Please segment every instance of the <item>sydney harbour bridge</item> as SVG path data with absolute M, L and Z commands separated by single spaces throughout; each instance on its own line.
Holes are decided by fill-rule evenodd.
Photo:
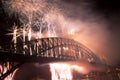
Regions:
M 20 42 L 16 44 L 13 44 L 13 48 L 8 51 L 1 51 L 0 56 L 1 66 L 0 79 L 2 80 L 8 76 L 12 73 L 18 68 L 22 65 L 27 62 L 38 62 L 42 64 L 43 63 L 57 62 L 66 61 L 78 61 L 82 59 L 88 61 L 89 63 L 100 64 L 101 62 L 99 58 L 91 51 L 86 47 L 80 43 L 77 42 L 71 39 L 56 37 L 47 37 L 49 38 L 34 39 L 36 40 L 27 41 L 23 43 L 24 42 Z
M 12 33 L 13 39 L 12 43 L 9 44 L 5 50 L 4 49 L 2 50 L 0 45 L 0 80 L 34 80 L 34 79 L 30 79 L 31 75 L 28 74 L 29 73 L 36 76 L 35 74 L 40 75 L 40 79 L 36 79 L 37 80 L 41 80 L 41 75 L 45 75 L 44 76 L 42 80 L 119 80 L 118 78 L 114 78 L 115 74 L 113 73 L 112 77 L 109 77 L 112 75 L 107 75 L 112 73 L 110 70 L 106 69 L 108 71 L 101 70 L 101 65 L 103 66 L 103 64 L 101 60 L 98 56 L 85 46 L 82 44 L 72 39 L 65 37 L 60 37 L 58 34 L 56 37 L 56 32 L 61 33 L 62 31 L 59 32 L 59 30 L 55 29 L 55 24 L 51 21 L 52 19 L 49 20 L 49 16 L 50 18 L 54 17 L 56 14 L 51 13 L 47 15 L 43 14 L 41 16 L 41 5 L 43 5 L 46 7 L 43 3 L 41 4 L 35 3 L 37 6 L 33 4 L 34 2 L 31 0 L 23 0 L 19 2 L 19 0 L 7 0 L 9 1 L 13 1 L 11 5 L 12 5 L 14 9 L 19 11 L 20 12 L 15 11 L 15 19 L 13 15 L 12 20 L 10 20 L 10 24 L 6 23 L 5 24 L 3 20 L 4 25 L 8 26 L 9 25 L 13 25 L 14 21 L 16 23 L 13 27 L 13 31 Z M 3 4 L 0 0 L 0 4 L 3 6 L 0 5 L 0 14 L 2 18 L 2 19 L 6 19 L 4 15 L 5 15 L 4 11 L 5 13 L 4 6 L 8 13 L 11 10 L 7 10 L 4 4 L 6 1 L 2 0 L 4 2 Z M 46 73 L 49 73 L 48 68 L 42 66 L 45 64 L 50 64 L 51 72 L 50 79 Z M 81 73 L 77 72 L 73 72 L 73 78 L 71 77 L 72 75 L 69 68 L 71 65 L 76 71 L 81 71 Z M 85 72 L 89 74 L 82 75 L 82 73 L 93 66 L 96 69 L 89 70 L 92 72 Z M 37 67 L 31 67 L 32 62 L 34 65 L 35 63 L 39 63 L 40 68 L 34 69 Z M 85 64 L 85 67 L 87 64 L 87 68 L 81 67 L 81 64 Z M 19 76 L 17 75 L 21 75 L 17 78 L 21 78 L 20 79 L 16 79 L 13 77 Z M 23 22 L 20 23 L 19 19 L 16 18 L 20 18 Z M 68 30 L 67 34 L 73 32 L 69 30 Z M 56 67 L 54 63 L 58 63 L 57 68 Z M 63 63 L 68 64 L 70 65 L 62 65 Z M 28 63 L 27 67 L 23 67 Z M 53 78 L 56 76 L 58 77 L 55 79 Z M 23 73 L 20 72 L 24 69 Z M 23 6 L 19 5 L 23 3 Z M 42 1 L 40 0 L 34 0 L 37 1 Z M 61 69 L 59 70 L 57 72 L 57 69 Z M 104 64 L 105 67 L 107 65 L 105 64 Z M 25 76 L 25 78 L 21 77 Z M 49 10 L 49 7 L 48 9 L 45 10 Z M 41 70 L 41 65 L 42 67 L 42 69 Z M 46 71 L 43 70 L 44 68 Z M 25 2 L 22 1 L 27 1 Z M 57 17 L 58 19 L 58 14 Z M 60 21 L 63 22 L 65 21 Z M 97 67 L 100 66 L 99 68 Z M 34 70 L 33 72 L 31 71 Z M 27 73 L 28 75 L 26 76 Z

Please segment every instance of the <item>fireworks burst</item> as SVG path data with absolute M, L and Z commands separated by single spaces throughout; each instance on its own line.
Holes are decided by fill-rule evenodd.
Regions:
M 55 8 L 51 3 L 47 3 L 50 1 L 44 0 L 8 0 L 6 1 L 2 0 L 2 3 L 3 1 L 5 8 L 4 6 L 5 11 L 10 11 L 9 14 L 10 15 L 14 14 L 18 14 L 20 23 L 22 23 L 22 25 L 20 26 L 14 27 L 13 30 L 12 34 L 13 36 L 13 40 L 16 44 L 16 41 L 14 41 L 18 39 L 15 39 L 19 37 L 24 40 L 22 41 L 25 42 L 26 38 L 27 35 L 28 37 L 29 42 L 32 39 L 36 39 L 44 37 L 55 37 L 57 36 L 56 31 L 56 26 L 52 20 L 50 19 L 50 15 L 48 14 L 56 15 L 57 9 L 58 8 Z M 17 29 L 15 28 L 19 27 L 19 29 Z
M 12 41 L 14 41 L 14 43 L 17 43 L 16 40 L 17 42 L 17 38 L 21 35 L 21 33 L 16 25 L 14 24 L 12 28 L 8 31 L 12 32 L 7 34 L 8 35 L 13 35 L 13 37 Z

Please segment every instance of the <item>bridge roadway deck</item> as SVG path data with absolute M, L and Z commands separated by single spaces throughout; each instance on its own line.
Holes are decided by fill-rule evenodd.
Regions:
M 46 63 L 55 62 L 60 61 L 58 62 L 63 61 L 75 61 L 75 59 L 67 58 L 68 59 L 64 58 L 60 58 L 50 57 L 45 57 L 33 55 L 27 55 L 21 54 L 17 54 L 9 52 L 0 52 L 0 61 L 3 62 L 8 62 L 6 61 L 14 62 L 33 62 Z

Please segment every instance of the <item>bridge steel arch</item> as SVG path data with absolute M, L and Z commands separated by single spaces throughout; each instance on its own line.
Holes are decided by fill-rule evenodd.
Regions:
M 56 37 L 51 37 L 49 38 L 45 38 L 37 39 L 25 42 L 26 43 L 20 43 L 16 44 L 17 48 L 16 46 L 16 53 L 18 54 L 22 54 L 20 53 L 27 55 L 31 55 L 44 57 L 53 58 L 63 59 L 76 60 L 84 59 L 90 62 L 92 62 L 99 63 L 100 61 L 100 59 L 89 49 L 80 43 L 71 39 Z
M 42 63 L 54 62 L 63 61 L 78 61 L 82 59 L 83 59 L 91 63 L 100 64 L 101 62 L 99 58 L 89 49 L 80 43 L 71 39 L 64 38 L 58 37 L 48 37 L 50 38 L 45 38 L 37 39 L 29 41 L 24 42 L 18 41 L 18 43 L 13 45 L 14 47 L 9 51 L 11 52 L 0 52 L 0 59 L 1 63 L 0 64 L 1 68 L 0 75 L 0 79 L 2 80 L 6 77 L 13 72 L 23 64 L 26 62 L 32 62 L 30 61 L 37 62 L 41 62 L 42 60 Z M 46 60 L 48 61 L 45 61 Z

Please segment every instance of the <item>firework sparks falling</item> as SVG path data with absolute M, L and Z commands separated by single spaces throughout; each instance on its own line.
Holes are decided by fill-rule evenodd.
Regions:
M 26 34 L 28 36 L 28 41 L 30 41 L 31 39 L 38 39 L 43 37 L 56 37 L 58 35 L 56 34 L 56 25 L 53 23 L 53 21 L 51 21 L 51 19 L 50 19 L 49 15 L 50 16 L 49 14 L 52 12 L 53 14 L 52 15 L 56 15 L 57 10 L 56 10 L 57 8 L 53 7 L 53 6 L 51 6 L 51 3 L 48 4 L 48 1 L 47 0 L 10 0 L 10 1 L 8 0 L 8 1 L 2 1 L 4 4 L 5 7 L 4 8 L 5 8 L 5 11 L 10 11 L 11 13 L 9 13 L 11 16 L 12 14 L 18 14 L 19 17 L 18 18 L 20 20 L 20 23 L 22 23 L 23 25 L 17 27 L 20 27 L 19 30 L 21 33 L 17 33 L 17 34 L 21 35 L 21 33 L 22 33 L 23 36 L 22 37 L 23 37 L 22 39 L 23 39 L 23 42 L 25 42 L 26 38 L 25 37 L 26 37 Z M 24 27 L 21 26 L 24 26 L 27 27 L 27 30 L 24 30 Z M 23 30 L 20 31 L 20 29 L 23 29 Z M 48 17 L 49 17 L 49 18 Z M 14 35 L 14 34 L 13 34 Z M 21 37 L 21 36 L 20 37 Z
M 74 65 L 70 63 L 51 63 L 50 66 L 50 68 L 52 76 L 51 75 L 52 79 L 53 80 L 73 80 L 73 76 L 74 77 L 72 72 L 74 71 L 72 70 L 75 70 L 83 74 L 83 73 L 87 73 L 85 71 L 87 70 L 83 69 L 85 68 L 80 66 L 76 64 L 74 64 Z
M 70 67 L 68 64 L 57 64 L 53 63 L 55 64 L 50 64 L 50 67 L 52 75 L 52 80 L 72 80 L 72 75 Z M 61 65 L 61 66 L 60 67 L 60 65 Z
M 74 71 L 79 73 L 79 75 L 84 75 L 88 74 L 93 71 L 104 71 L 104 70 L 103 66 L 97 66 L 99 65 L 94 66 L 96 65 L 91 65 L 90 63 L 83 61 L 85 62 L 81 61 L 83 62 L 75 61 L 69 61 L 71 62 L 66 62 L 52 63 L 48 64 L 50 65 L 50 68 L 52 76 L 52 80 L 74 80 L 74 76 L 73 75 Z

